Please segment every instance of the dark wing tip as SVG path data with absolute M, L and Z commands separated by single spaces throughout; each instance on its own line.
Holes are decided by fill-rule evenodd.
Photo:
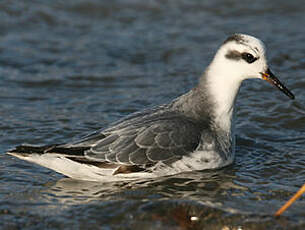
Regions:
M 28 145 L 20 145 L 11 150 L 10 149 L 7 153 L 11 155 L 16 155 L 27 156 L 33 154 L 37 154 L 41 155 L 47 153 L 61 154 L 69 156 L 69 155 L 74 156 L 82 156 L 84 155 L 84 151 L 85 151 L 90 148 L 88 147 L 73 147 L 69 148 L 61 147 L 58 145 L 35 146 Z
M 28 154 L 26 155 L 35 154 L 42 154 L 44 153 L 46 149 L 53 147 L 51 146 L 35 146 L 25 145 L 22 145 L 18 146 L 13 149 L 8 151 L 8 153 L 23 154 Z

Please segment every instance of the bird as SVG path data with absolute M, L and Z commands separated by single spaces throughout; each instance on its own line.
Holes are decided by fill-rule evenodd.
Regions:
M 88 135 L 77 141 L 61 144 L 53 144 L 45 146 L 20 145 L 8 151 L 7 153 L 20 159 L 35 163 L 77 180 L 99 181 L 103 182 L 129 180 L 141 178 L 151 178 L 171 175 L 191 171 L 199 171 L 207 169 L 218 169 L 233 163 L 235 154 L 235 130 L 234 125 L 235 111 L 234 106 L 239 89 L 243 80 L 248 79 L 262 79 L 274 85 L 291 99 L 295 99 L 293 93 L 287 89 L 271 71 L 268 65 L 266 55 L 264 43 L 259 39 L 247 34 L 237 33 L 229 36 L 222 44 L 200 78 L 197 85 L 189 91 L 168 103 L 146 109 L 131 114 L 105 128 Z

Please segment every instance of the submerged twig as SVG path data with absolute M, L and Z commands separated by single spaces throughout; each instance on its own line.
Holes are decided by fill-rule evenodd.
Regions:
M 281 215 L 291 204 L 295 202 L 295 200 L 297 200 L 304 192 L 305 194 L 305 184 L 304 184 L 291 199 L 286 202 L 274 215 L 277 216 Z

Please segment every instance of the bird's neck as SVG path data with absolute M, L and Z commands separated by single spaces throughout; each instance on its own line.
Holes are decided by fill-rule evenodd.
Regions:
M 233 121 L 234 107 L 235 101 L 242 81 L 237 81 L 234 75 L 234 71 L 229 70 L 211 63 L 207 69 L 205 73 L 200 80 L 199 87 L 204 90 L 209 94 L 210 99 L 213 106 L 212 115 L 213 123 L 215 126 L 215 128 L 219 128 L 226 132 L 230 132 L 233 124 L 232 119 Z

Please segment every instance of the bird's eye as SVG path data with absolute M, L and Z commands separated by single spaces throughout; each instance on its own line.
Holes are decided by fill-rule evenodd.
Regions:
M 253 54 L 248 53 L 242 53 L 242 58 L 249 63 L 252 63 L 258 59 L 256 58 L 252 55 Z

